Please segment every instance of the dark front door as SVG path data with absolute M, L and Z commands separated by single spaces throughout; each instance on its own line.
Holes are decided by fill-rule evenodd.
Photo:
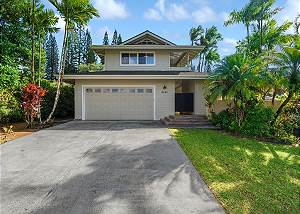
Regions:
M 193 97 L 194 99 L 193 93 L 175 93 L 175 111 L 178 112 L 193 112 L 194 110 L 194 102 Z

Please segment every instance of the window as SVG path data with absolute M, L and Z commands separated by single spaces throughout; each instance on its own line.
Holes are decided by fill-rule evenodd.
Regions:
M 133 88 L 129 88 L 128 91 L 130 93 L 135 93 L 135 89 Z
M 129 54 L 127 53 L 122 53 L 121 62 L 123 64 L 129 64 Z
M 89 88 L 87 88 L 86 91 L 86 93 L 92 93 L 93 91 L 93 89 Z
M 96 88 L 95 91 L 95 93 L 101 93 L 102 89 L 101 91 L 101 88 Z
M 137 93 L 144 93 L 144 89 L 139 89 L 141 88 L 137 89 Z
M 120 88 L 119 91 L 121 93 L 127 93 L 128 91 L 128 89 L 124 88 Z
M 129 56 L 129 64 L 137 64 L 137 54 L 135 53 L 130 53 Z
M 152 93 L 152 89 L 145 89 L 146 93 Z
M 153 65 L 155 64 L 154 53 L 121 53 L 121 64 L 124 65 Z
M 103 93 L 110 93 L 110 89 L 108 88 L 104 88 L 103 91 Z
M 119 89 L 115 88 L 113 88 L 112 91 L 112 93 L 118 93 L 119 91 Z

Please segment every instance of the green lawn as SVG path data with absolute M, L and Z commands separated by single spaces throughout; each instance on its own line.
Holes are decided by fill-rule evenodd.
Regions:
M 300 213 L 300 149 L 295 147 L 265 143 L 254 140 L 244 139 L 226 134 L 219 131 L 208 130 L 182 129 L 170 129 L 180 145 L 201 175 L 212 190 L 218 199 L 229 213 L 268 213 L 272 214 L 281 213 Z

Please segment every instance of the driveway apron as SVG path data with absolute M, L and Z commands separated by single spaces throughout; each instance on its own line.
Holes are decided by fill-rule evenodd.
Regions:
M 160 213 L 164 214 L 195 213 L 224 213 L 223 209 L 216 200 L 202 179 L 198 174 L 174 139 L 170 135 L 169 130 L 158 122 L 110 122 L 88 121 L 74 121 L 46 129 L 1 145 L 1 213 L 10 214 L 22 213 L 43 214 L 80 214 L 91 213 L 124 214 L 122 213 L 147 214 Z

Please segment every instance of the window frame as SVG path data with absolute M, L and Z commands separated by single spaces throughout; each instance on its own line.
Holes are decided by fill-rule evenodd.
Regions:
M 121 51 L 120 54 L 120 66 L 141 66 L 139 67 L 148 66 L 155 66 L 156 64 L 156 55 L 154 51 Z M 133 53 L 137 54 L 137 64 L 130 64 L 130 58 L 129 60 L 129 64 L 123 64 L 122 61 L 122 54 L 129 54 L 129 58 L 131 53 L 132 54 Z M 153 61 L 154 63 L 152 64 L 139 64 L 139 56 L 140 52 L 142 54 L 153 54 Z M 147 59 L 146 58 L 146 63 L 147 63 Z

